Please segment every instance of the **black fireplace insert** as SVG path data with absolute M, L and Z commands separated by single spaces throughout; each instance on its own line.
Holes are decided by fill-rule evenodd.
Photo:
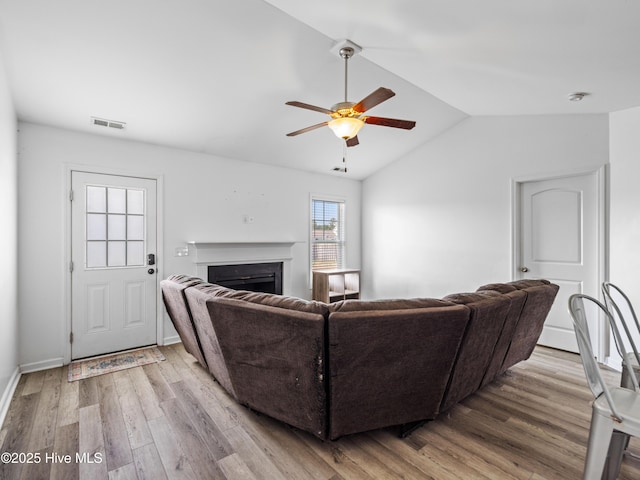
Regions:
M 282 262 L 275 262 L 271 263 L 259 263 L 245 264 L 208 266 L 208 282 L 235 289 L 277 294 L 282 295 L 282 276 L 283 266 Z

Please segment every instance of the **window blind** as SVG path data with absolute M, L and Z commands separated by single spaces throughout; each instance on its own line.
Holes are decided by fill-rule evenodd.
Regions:
M 311 243 L 311 270 L 326 269 L 344 268 L 345 260 L 345 241 L 344 202 L 318 199 L 312 199 Z

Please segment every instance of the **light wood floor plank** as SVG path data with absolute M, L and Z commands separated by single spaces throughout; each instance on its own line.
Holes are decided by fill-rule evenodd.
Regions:
M 236 427 L 225 431 L 224 433 L 234 452 L 239 455 L 258 480 L 288 480 L 283 474 L 271 461 L 265 452 L 261 449 L 241 426 Z
M 102 426 L 107 467 L 109 471 L 116 470 L 133 462 L 133 459 L 126 429 L 112 375 L 103 375 L 98 377 L 98 388 L 100 399 L 100 414 L 102 421 Z
M 86 456 L 87 461 L 79 464 L 80 479 L 103 479 L 107 477 L 107 468 L 102 421 L 99 404 L 94 404 L 79 409 L 79 430 L 78 453 Z
M 114 381 L 131 449 L 135 449 L 153 442 L 153 439 L 149 430 L 140 402 L 130 378 L 128 370 L 114 373 Z
M 160 403 L 175 398 L 175 395 L 169 384 L 166 380 L 157 364 L 153 364 L 145 365 L 142 367 L 157 398 Z
M 236 454 L 232 454 L 222 459 L 218 462 L 225 476 L 229 480 L 257 480 L 252 472 L 242 460 L 240 456 Z
M 57 428 L 75 423 L 78 423 L 79 419 L 79 381 L 69 382 L 67 380 L 67 367 L 61 369 L 61 373 L 60 384 L 61 388 L 60 395 L 60 405 L 58 410 L 57 423 Z
M 114 470 L 109 471 L 108 480 L 138 480 L 136 469 L 134 463 L 129 463 L 118 468 Z
M 160 402 L 145 372 L 142 368 L 134 368 L 127 371 L 130 377 L 145 417 L 148 421 L 163 416 L 163 412 L 160 408 Z
M 49 376 L 43 383 L 40 394 L 40 397 L 35 415 L 34 424 L 31 436 L 31 441 L 28 448 L 30 452 L 35 452 L 42 449 L 53 446 L 56 430 L 57 417 L 60 397 L 60 375 L 55 376 Z M 56 368 L 51 370 L 57 372 Z
M 183 409 L 203 439 L 206 439 L 206 447 L 210 452 L 214 459 L 218 460 L 232 454 L 232 449 L 225 437 L 192 393 L 183 382 L 178 382 L 171 384 Z
M 39 393 L 33 393 L 25 395 L 14 396 L 10 408 L 10 415 L 7 415 L 6 425 L 8 429 L 0 451 L 13 454 L 28 453 L 35 453 L 28 451 L 28 447 L 36 410 L 40 395 Z M 17 462 L 9 462 L 11 463 L 0 462 L 0 479 L 20 479 L 23 467 L 23 463 Z
M 174 433 L 170 427 L 165 417 L 161 416 L 153 419 L 148 422 L 149 426 L 151 432 L 166 474 L 169 480 L 198 480 Z
M 197 478 L 216 479 L 222 479 L 224 476 L 217 465 L 216 460 L 212 455 L 207 446 L 208 439 L 202 438 L 188 416 L 184 411 L 179 401 L 175 398 L 171 398 L 161 403 L 161 407 L 165 414 L 171 428 L 175 432 L 177 441 L 192 467 Z
M 83 379 L 78 381 L 79 395 L 79 408 L 97 404 L 99 403 L 99 399 L 97 383 L 97 377 L 89 377 L 91 378 Z
M 138 480 L 167 480 L 167 476 L 162 465 L 161 459 L 155 446 L 153 443 L 139 447 L 133 450 L 134 463 Z
M 65 425 L 58 428 L 56 433 L 55 442 L 52 449 L 52 453 L 56 454 L 58 458 L 65 458 L 65 460 L 55 462 L 51 465 L 50 478 L 53 480 L 75 480 L 79 479 L 79 467 L 80 463 L 77 457 L 79 450 L 79 423 Z
M 44 382 L 44 378 L 46 374 L 46 371 L 38 371 L 30 374 L 26 376 L 26 381 L 22 390 L 21 395 L 25 396 L 31 394 L 40 392 L 42 388 Z

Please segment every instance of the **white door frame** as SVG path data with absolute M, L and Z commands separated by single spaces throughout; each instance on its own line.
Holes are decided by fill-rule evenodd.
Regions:
M 607 280 L 609 275 L 609 259 L 607 254 L 608 236 L 608 203 L 607 198 L 608 164 L 595 167 L 578 169 L 546 174 L 538 174 L 516 177 L 511 179 L 511 248 L 512 252 L 511 265 L 511 276 L 512 280 L 520 279 L 519 262 L 521 253 L 518 227 L 520 223 L 520 191 L 523 183 L 537 181 L 552 180 L 562 178 L 595 174 L 597 183 L 597 203 L 598 213 L 597 226 L 598 232 L 596 241 L 598 254 L 597 267 L 598 285 Z M 596 357 L 599 362 L 607 363 L 609 355 L 609 326 L 605 324 L 605 319 L 601 317 L 598 327 L 596 344 L 597 348 Z M 601 292 L 598 288 L 597 298 L 601 300 Z
M 71 350 L 70 335 L 72 328 L 71 287 L 72 276 L 70 270 L 72 241 L 71 228 L 71 204 L 69 196 L 71 189 L 71 175 L 73 171 L 79 171 L 91 173 L 151 179 L 156 181 L 157 188 L 156 193 L 156 212 L 157 216 L 156 223 L 156 253 L 159 260 L 156 266 L 157 273 L 156 304 L 156 341 L 158 345 L 164 345 L 164 309 L 159 281 L 164 277 L 163 272 L 164 268 L 163 221 L 164 217 L 163 200 L 164 196 L 163 189 L 163 175 L 100 166 L 76 164 L 63 164 L 64 206 L 64 242 L 63 269 L 65 273 L 64 288 L 64 316 L 65 322 L 62 339 L 64 356 L 62 361 L 65 365 L 71 362 Z

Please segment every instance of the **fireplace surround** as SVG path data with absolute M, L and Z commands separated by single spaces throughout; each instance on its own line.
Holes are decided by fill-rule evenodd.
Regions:
M 245 264 L 270 264 L 277 263 L 281 264 L 281 295 L 292 295 L 292 278 L 291 265 L 293 257 L 292 249 L 296 243 L 303 243 L 294 241 L 251 241 L 225 242 L 191 241 L 187 243 L 189 255 L 196 268 L 196 277 L 208 280 L 213 283 L 209 276 L 209 267 L 226 266 L 233 266 Z M 244 286 L 232 287 L 239 288 L 247 290 Z

